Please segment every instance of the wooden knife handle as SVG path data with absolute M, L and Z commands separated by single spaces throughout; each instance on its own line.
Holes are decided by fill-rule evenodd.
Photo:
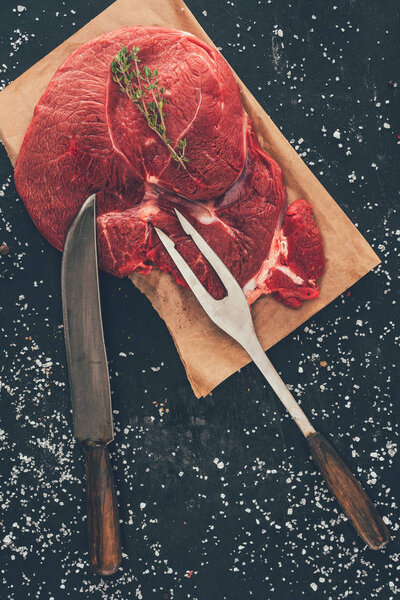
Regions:
M 122 561 L 121 550 L 120 533 L 118 507 L 113 472 L 109 457 L 107 445 L 103 443 L 94 443 L 83 442 L 82 447 L 85 459 L 87 491 L 88 534 L 89 542 L 89 558 L 91 566 L 94 572 L 100 575 L 111 575 L 117 571 Z
M 390 539 L 390 535 L 386 526 L 369 497 L 343 461 L 325 437 L 321 433 L 317 432 L 306 438 L 313 458 L 325 479 L 331 491 L 335 496 L 344 512 L 350 520 L 358 533 L 364 541 L 371 549 L 378 550 L 384 547 Z

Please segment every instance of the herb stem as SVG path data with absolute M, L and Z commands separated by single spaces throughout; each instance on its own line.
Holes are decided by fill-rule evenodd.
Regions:
M 171 144 L 172 140 L 168 139 L 165 122 L 163 108 L 169 102 L 165 95 L 166 90 L 165 86 L 159 87 L 158 69 L 151 70 L 146 65 L 140 70 L 139 48 L 135 46 L 130 52 L 124 45 L 121 50 L 116 54 L 115 59 L 111 64 L 111 69 L 113 76 L 113 81 L 119 84 L 121 92 L 125 93 L 136 105 L 145 118 L 150 129 L 155 132 L 167 147 L 173 160 L 177 161 L 178 167 L 186 169 L 186 164 L 189 160 L 185 154 L 186 150 L 186 138 L 178 139 L 175 149 Z M 151 100 L 147 101 L 147 92 L 150 93 Z M 136 87 L 132 83 L 136 79 Z
M 148 120 L 148 113 L 146 104 L 143 99 L 144 94 L 143 93 L 141 82 L 142 77 L 141 76 L 137 58 L 134 58 L 135 71 L 137 80 L 138 82 L 138 87 L 140 91 L 142 100 L 141 101 L 141 106 L 143 107 L 143 111 L 145 115 L 147 120 Z M 130 81 L 128 81 L 128 84 L 130 84 Z

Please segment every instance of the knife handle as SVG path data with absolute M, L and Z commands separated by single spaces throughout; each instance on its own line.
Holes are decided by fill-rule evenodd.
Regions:
M 335 450 L 321 433 L 317 432 L 306 438 L 312 457 L 318 466 L 330 489 L 338 501 L 342 509 L 351 522 L 362 539 L 371 549 L 378 550 L 384 547 L 390 539 L 389 532 L 372 501 Z
M 89 558 L 91 566 L 94 572 L 100 575 L 111 575 L 117 571 L 122 561 L 118 507 L 113 472 L 106 443 L 97 443 L 83 442 L 82 445 L 85 461 L 87 493 L 88 534 L 89 540 Z

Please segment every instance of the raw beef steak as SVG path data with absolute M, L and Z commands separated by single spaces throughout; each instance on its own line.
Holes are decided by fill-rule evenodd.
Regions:
M 86 198 L 93 192 L 97 193 L 99 263 L 103 269 L 118 276 L 125 276 L 136 270 L 147 272 L 154 266 L 171 273 L 178 283 L 185 285 L 153 230 L 152 224 L 158 226 L 174 239 L 176 246 L 210 292 L 219 299 L 225 292 L 217 277 L 178 223 L 172 208 L 178 207 L 222 258 L 242 286 L 250 304 L 262 294 L 273 293 L 289 306 L 298 307 L 302 301 L 320 295 L 316 281 L 325 267 L 322 243 L 309 206 L 303 199 L 295 201 L 285 213 L 286 193 L 279 165 L 261 149 L 249 119 L 243 109 L 238 87 L 230 68 L 218 52 L 191 34 L 157 27 L 131 27 L 112 32 L 85 44 L 72 53 L 60 67 L 37 105 L 18 157 L 15 172 L 16 186 L 36 226 L 51 243 L 61 250 L 71 221 Z M 178 169 L 167 148 L 150 128 L 136 106 L 112 79 L 110 64 L 123 45 L 139 47 L 142 64 L 159 71 L 159 79 L 165 87 L 169 103 L 165 109 L 166 129 L 173 145 L 186 137 L 188 162 L 186 169 Z

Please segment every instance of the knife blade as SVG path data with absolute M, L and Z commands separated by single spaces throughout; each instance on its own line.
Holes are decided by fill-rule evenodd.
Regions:
M 95 195 L 87 199 L 72 224 L 66 238 L 62 263 L 62 294 L 64 327 L 74 426 L 74 436 L 78 441 L 109 442 L 114 438 L 108 366 L 104 340 L 101 312 L 97 260 L 95 214 Z
M 96 234 L 96 209 L 95 194 L 86 200 L 72 223 L 66 238 L 62 262 L 61 286 L 65 343 L 73 412 L 74 437 L 80 442 L 84 453 L 87 484 L 89 545 L 90 564 L 96 573 L 106 575 L 114 573 L 120 565 L 121 556 L 118 508 L 113 473 L 106 446 L 114 439 L 111 398 L 108 367 L 102 324 L 98 272 Z

